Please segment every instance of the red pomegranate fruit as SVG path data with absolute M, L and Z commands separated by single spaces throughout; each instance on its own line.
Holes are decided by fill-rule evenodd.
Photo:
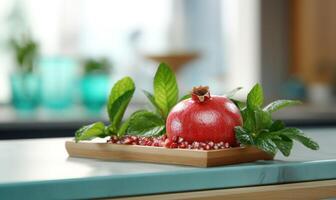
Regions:
M 227 143 L 232 147 L 237 146 L 237 142 L 235 136 L 234 127 L 242 124 L 242 118 L 239 110 L 235 104 L 227 98 L 223 96 L 210 96 L 209 87 L 198 86 L 200 87 L 194 87 L 192 91 L 191 98 L 182 101 L 175 105 L 169 114 L 167 119 L 166 126 L 167 134 L 169 139 L 173 139 L 175 137 L 180 137 L 189 142 L 216 142 L 214 143 L 222 142 Z

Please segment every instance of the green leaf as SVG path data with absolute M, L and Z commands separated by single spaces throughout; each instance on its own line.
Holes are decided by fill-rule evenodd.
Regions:
M 314 141 L 310 138 L 304 135 L 304 134 L 300 129 L 294 128 L 284 128 L 284 129 L 271 133 L 274 134 L 283 135 L 289 138 L 297 141 L 301 143 L 308 148 L 312 149 L 313 150 L 317 150 L 319 149 L 319 145 Z
M 149 92 L 145 90 L 143 90 L 143 92 L 145 95 L 149 100 L 157 111 L 159 113 L 160 113 L 161 116 L 164 117 L 164 114 L 163 109 L 162 111 L 160 107 L 156 102 L 154 96 L 154 95 Z
M 132 135 L 155 136 L 158 136 L 163 134 L 165 130 L 165 121 L 158 115 L 154 113 L 144 110 L 134 113 L 130 118 L 130 119 L 126 133 Z
M 279 138 L 276 138 L 272 139 L 272 140 L 276 146 L 284 156 L 289 156 L 292 148 L 293 146 L 293 141 L 289 138 L 285 136 L 280 136 L 280 140 Z
M 76 131 L 75 136 L 75 141 L 77 142 L 81 140 L 90 140 L 97 137 L 104 137 L 108 136 L 105 133 L 105 125 L 101 122 L 97 122 L 86 126 L 81 127 L 80 129 Z
M 296 105 L 301 104 L 301 102 L 296 100 L 278 100 L 276 101 L 275 101 L 271 103 L 264 108 L 264 111 L 270 112 L 271 113 L 281 109 L 288 106 Z
M 120 127 L 118 131 L 117 135 L 120 137 L 126 134 L 128 128 L 131 120 L 134 115 L 137 115 L 137 113 L 142 112 L 147 110 L 139 110 L 137 111 L 136 111 L 133 113 L 132 114 Z
M 243 128 L 247 130 L 247 131 L 252 133 L 252 134 L 256 132 L 255 119 L 255 115 L 253 110 L 248 108 L 246 108 L 241 111 L 241 112 L 243 119 Z
M 230 91 L 223 95 L 226 96 L 228 98 L 229 98 L 233 97 L 236 93 L 242 89 L 242 87 L 238 87 Z
M 264 133 L 259 134 L 257 138 L 256 137 L 255 145 L 260 149 L 270 154 L 275 155 L 277 151 L 277 147 L 275 143 L 272 141 L 272 137 L 271 136 L 268 132 L 264 132 Z
M 264 99 L 263 94 L 263 90 L 260 84 L 256 84 L 251 90 L 248 94 L 247 99 L 247 107 L 251 108 L 260 107 L 262 106 Z
M 258 131 L 265 129 L 269 129 L 273 122 L 271 117 L 270 113 L 264 111 L 258 107 L 254 110 L 255 126 L 255 128 L 256 132 L 260 132 Z
M 122 124 L 117 132 L 117 134 L 119 137 L 124 136 L 129 126 L 130 120 L 130 119 L 129 117 L 126 121 L 125 120 L 123 124 L 122 122 Z
M 118 130 L 121 121 L 127 107 L 133 95 L 135 90 L 135 86 L 133 80 L 129 77 L 125 77 L 117 82 L 113 87 L 110 93 L 107 106 L 107 109 L 111 125 L 115 130 Z
M 191 98 L 191 94 L 187 94 L 185 95 L 184 95 L 177 101 L 180 102 L 186 99 Z
M 246 103 L 242 101 L 240 101 L 236 99 L 230 98 L 231 101 L 241 110 L 245 108 L 246 107 Z
M 154 95 L 155 101 L 162 111 L 165 118 L 167 116 L 171 108 L 177 103 L 178 97 L 178 88 L 174 72 L 164 63 L 161 63 L 155 75 L 154 80 Z
M 105 134 L 108 135 L 117 135 L 117 130 L 115 128 L 115 126 L 114 128 L 111 124 L 105 127 Z
M 236 137 L 238 141 L 242 144 L 246 145 L 250 145 L 254 144 L 253 137 L 245 130 L 244 129 L 244 128 L 240 126 L 237 126 L 234 128 Z
M 283 121 L 279 120 L 277 120 L 273 122 L 270 128 L 270 132 L 273 132 L 278 131 L 285 128 L 285 123 L 284 125 Z

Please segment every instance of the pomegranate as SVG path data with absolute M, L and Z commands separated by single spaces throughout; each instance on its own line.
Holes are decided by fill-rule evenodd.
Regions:
M 227 98 L 222 96 L 210 96 L 209 87 L 198 86 L 193 88 L 191 98 L 182 101 L 173 107 L 167 118 L 166 127 L 168 138 L 172 140 L 177 137 L 181 137 L 190 143 L 197 141 L 201 144 L 205 142 L 224 143 L 226 148 L 230 146 L 232 147 L 237 146 L 234 130 L 235 125 L 236 126 L 242 125 L 242 118 L 239 110 L 234 103 Z M 209 149 L 209 146 L 202 146 L 203 149 Z

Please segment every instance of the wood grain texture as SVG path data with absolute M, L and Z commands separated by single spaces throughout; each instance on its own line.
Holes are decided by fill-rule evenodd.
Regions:
M 258 160 L 270 160 L 274 158 L 272 156 L 256 148 L 250 147 L 241 147 L 226 149 L 205 151 L 205 150 L 174 149 L 170 149 L 161 147 L 153 147 L 133 145 L 125 145 L 101 143 L 96 143 L 84 142 L 76 143 L 72 141 L 68 141 L 66 144 L 66 148 L 69 155 L 73 157 L 79 157 L 109 160 L 138 161 L 156 163 L 174 164 L 185 165 L 200 167 L 208 167 L 255 161 Z
M 253 199 L 262 200 L 266 200 L 273 199 L 271 200 L 294 199 L 301 199 L 308 200 L 328 198 L 336 198 L 336 180 L 329 180 L 327 181 L 319 181 L 299 183 L 283 184 L 279 185 L 263 186 L 229 189 L 211 190 L 207 191 L 189 192 L 155 195 L 141 196 L 137 197 L 113 198 L 115 200 L 192 200 L 220 200 L 225 199 L 236 200 L 248 200 Z

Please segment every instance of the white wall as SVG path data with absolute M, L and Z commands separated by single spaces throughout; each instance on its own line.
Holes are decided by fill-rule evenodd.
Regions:
M 228 69 L 225 79 L 226 87 L 229 88 L 235 88 L 239 86 L 243 87 L 245 89 L 237 94 L 241 98 L 245 97 L 247 93 L 253 85 L 261 80 L 260 73 L 261 75 L 260 51 L 261 53 L 260 44 L 260 25 L 259 21 L 260 17 L 260 0 L 224 0 L 222 6 L 223 10 L 222 14 L 223 22 L 223 32 L 225 40 L 223 42 L 226 47 L 226 54 Z

